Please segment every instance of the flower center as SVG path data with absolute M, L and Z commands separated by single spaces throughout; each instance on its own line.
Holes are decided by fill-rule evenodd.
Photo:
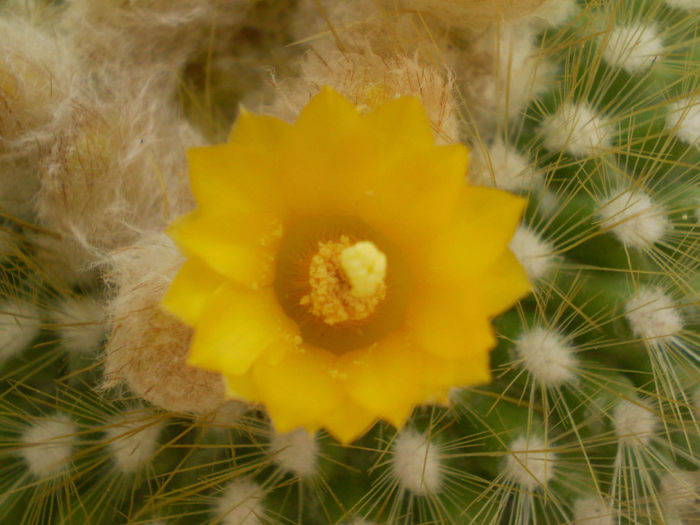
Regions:
M 297 323 L 304 343 L 338 354 L 369 346 L 403 324 L 404 314 L 412 282 L 407 261 L 402 251 L 379 233 L 357 218 L 344 216 L 307 216 L 293 219 L 286 224 L 276 261 L 274 289 L 280 304 L 287 315 Z
M 307 306 L 312 314 L 323 319 L 326 324 L 331 325 L 347 321 L 357 321 L 365 319 L 372 315 L 378 306 L 386 297 L 386 256 L 370 241 L 362 241 L 352 244 L 347 236 L 343 235 L 338 241 L 319 242 L 317 252 L 312 256 L 309 266 L 309 277 L 310 293 L 301 298 L 300 304 Z

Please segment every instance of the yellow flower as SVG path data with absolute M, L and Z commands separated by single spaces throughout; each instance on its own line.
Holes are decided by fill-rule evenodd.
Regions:
M 302 426 L 311 431 L 324 427 L 343 443 L 355 439 L 380 418 L 401 427 L 416 404 L 446 401 L 451 386 L 489 382 L 489 350 L 496 344 L 489 320 L 530 290 L 523 268 L 507 248 L 523 209 L 523 200 L 504 192 L 465 184 L 468 150 L 462 145 L 436 146 L 428 119 L 417 98 L 399 98 L 364 114 L 335 91 L 325 87 L 302 111 L 295 124 L 242 112 L 226 144 L 189 150 L 190 182 L 199 208 L 176 221 L 168 232 L 188 258 L 164 298 L 164 307 L 196 329 L 188 363 L 223 374 L 230 396 L 264 404 L 278 432 Z

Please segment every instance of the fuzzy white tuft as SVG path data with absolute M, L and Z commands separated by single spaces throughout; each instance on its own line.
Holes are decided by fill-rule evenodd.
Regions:
M 572 18 L 578 11 L 578 7 L 575 0 L 544 0 L 540 5 L 528 18 L 531 24 L 537 29 L 542 30 L 548 27 L 559 27 Z
M 469 116 L 474 122 L 481 137 L 489 138 L 494 136 L 497 129 L 507 120 L 513 119 L 519 116 L 527 104 L 544 92 L 551 84 L 555 71 L 555 66 L 540 55 L 536 42 L 537 33 L 535 29 L 525 21 L 514 23 L 499 24 L 477 34 L 472 40 L 465 45 L 464 54 L 458 56 L 454 61 L 454 67 Z
M 532 163 L 523 155 L 500 139 L 496 139 L 488 149 L 487 159 L 475 149 L 471 162 L 469 175 L 470 181 L 474 184 L 500 188 L 511 192 L 532 190 L 535 185 L 541 180 L 541 173 L 534 169 Z
M 557 387 L 565 383 L 573 381 L 576 377 L 575 369 L 577 362 L 574 349 L 568 343 L 559 333 L 542 327 L 536 327 L 531 330 L 522 334 L 515 342 L 515 350 L 522 361 L 522 365 L 532 376 L 538 382 L 546 387 Z
M 529 278 L 534 281 L 546 277 L 555 262 L 554 248 L 552 244 L 547 241 L 542 239 L 536 232 L 524 226 L 519 226 L 509 244 L 509 248 L 518 259 L 523 266 Z
M 662 474 L 660 481 L 660 489 L 659 498 L 662 505 L 667 523 L 693 523 L 689 520 L 694 517 L 697 518 L 698 504 L 700 500 L 700 472 L 696 471 L 673 471 Z
M 440 458 L 435 444 L 430 442 L 426 437 L 412 430 L 408 429 L 402 431 L 397 435 L 393 444 L 392 455 L 392 468 L 393 474 L 403 489 L 420 496 L 437 493 L 441 489 L 442 480 L 440 470 Z
M 503 472 L 508 478 L 527 490 L 533 490 L 540 486 L 546 486 L 554 475 L 554 463 L 557 455 L 549 451 L 544 441 L 538 436 L 523 436 L 515 439 L 509 446 L 510 451 L 504 463 Z
M 564 102 L 554 114 L 546 117 L 542 126 L 542 131 L 545 147 L 554 152 L 565 150 L 575 156 L 581 157 L 598 155 L 611 146 L 611 130 L 603 117 L 587 104 L 576 104 L 569 102 Z
M 603 58 L 612 66 L 621 68 L 632 74 L 641 72 L 649 68 L 657 57 L 663 54 L 664 46 L 659 36 L 655 26 L 638 23 L 616 27 L 608 34 L 602 37 L 603 53 Z
M 622 444 L 631 445 L 638 444 L 645 445 L 649 443 L 653 436 L 658 420 L 656 416 L 646 404 L 639 401 L 622 400 L 615 407 L 612 413 L 612 420 L 616 435 Z
M 124 382 L 133 393 L 153 404 L 170 411 L 209 414 L 226 402 L 222 375 L 189 366 L 187 360 L 193 329 L 162 310 L 159 303 L 183 261 L 182 255 L 165 233 L 145 236 L 138 244 L 114 254 L 106 280 L 115 292 L 108 307 L 112 329 L 105 346 L 105 386 L 110 388 Z
M 285 470 L 293 473 L 301 477 L 309 477 L 317 473 L 319 448 L 318 444 L 314 436 L 310 436 L 308 432 L 303 428 L 299 428 L 288 433 L 280 434 L 276 433 L 271 437 L 269 447 L 269 452 L 273 459 L 273 461 Z
M 634 335 L 647 341 L 660 343 L 668 340 L 678 334 L 683 329 L 683 320 L 679 312 L 674 306 L 671 298 L 658 288 L 641 288 L 632 298 L 628 300 L 625 306 L 625 315 Z
M 27 301 L 14 299 L 6 299 L 0 303 L 0 362 L 17 355 L 25 349 L 39 333 L 40 327 L 40 312 L 37 307 Z
M 105 438 L 108 443 L 107 447 L 118 471 L 124 474 L 131 474 L 143 468 L 151 459 L 156 451 L 158 444 L 158 439 L 163 427 L 162 423 L 155 423 L 141 417 L 135 418 L 126 416 L 112 421 L 105 432 Z
M 574 502 L 573 511 L 573 523 L 577 525 L 615 525 L 617 522 L 613 510 L 606 504 L 598 498 L 591 497 L 578 499 Z
M 457 103 L 454 97 L 454 77 L 449 71 L 421 61 L 416 58 L 399 55 L 383 56 L 369 50 L 358 52 L 341 52 L 335 48 L 304 54 L 298 65 L 302 75 L 283 86 L 284 91 L 276 93 L 276 98 L 266 112 L 292 122 L 299 112 L 318 91 L 321 85 L 331 86 L 351 101 L 362 111 L 368 111 L 399 96 L 418 96 L 436 132 L 436 140 L 440 143 L 451 143 L 458 140 L 459 134 Z
M 690 97 L 669 103 L 666 119 L 666 128 L 676 134 L 678 138 L 691 145 L 700 144 L 700 98 Z
M 57 416 L 34 421 L 23 434 L 21 438 L 22 447 L 19 452 L 25 461 L 30 472 L 39 478 L 45 478 L 66 470 L 73 451 L 78 426 L 66 415 L 57 415 Z
M 670 6 L 676 8 L 690 11 L 693 10 L 700 9 L 700 0 L 664 0 Z
M 609 229 L 618 240 L 627 246 L 639 248 L 646 248 L 662 239 L 669 229 L 669 222 L 664 209 L 647 194 L 640 190 L 633 190 L 619 189 L 599 205 L 598 210 L 601 228 Z
M 538 197 L 538 207 L 544 214 L 548 216 L 552 216 L 558 210 L 560 206 L 559 198 L 557 193 L 545 187 L 540 190 Z
M 264 491 L 259 485 L 251 481 L 239 479 L 227 485 L 218 500 L 216 510 L 217 516 L 223 525 L 261 525 L 263 513 L 262 501 L 264 497 Z
M 93 297 L 87 296 L 66 298 L 59 303 L 51 314 L 52 322 L 57 325 L 56 330 L 60 338 L 62 347 L 67 351 L 79 353 L 89 353 L 97 351 L 105 333 L 105 313 L 103 305 Z

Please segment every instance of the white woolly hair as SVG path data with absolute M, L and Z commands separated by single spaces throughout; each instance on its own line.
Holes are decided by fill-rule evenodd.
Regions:
M 542 438 L 533 435 L 529 436 L 523 435 L 512 441 L 509 446 L 510 453 L 506 457 L 502 467 L 502 471 L 508 479 L 516 483 L 526 490 L 532 491 L 537 488 L 546 486 L 555 474 L 556 453 L 552 452 Z
M 126 2 L 115 2 L 111 0 L 68 0 L 62 23 L 62 30 L 69 35 L 84 64 L 99 85 L 108 88 L 113 79 L 135 75 L 141 77 L 148 71 L 156 67 L 167 73 L 167 84 L 171 89 L 177 81 L 178 75 L 187 58 L 198 50 L 205 49 L 210 42 L 213 27 L 223 34 L 240 23 L 255 4 L 255 0 L 137 0 Z
M 404 44 L 415 50 L 427 44 L 416 26 L 414 14 L 407 10 L 396 9 L 396 5 L 381 4 L 376 0 L 354 0 L 350 3 L 346 0 L 299 0 L 291 24 L 292 37 L 299 42 L 309 41 L 314 49 L 323 55 L 330 49 L 340 48 L 346 52 L 361 52 L 368 48 L 385 57 L 395 55 Z M 432 39 L 440 41 L 446 33 L 427 21 L 423 22 L 429 24 Z M 388 31 L 393 38 L 387 38 Z
M 676 134 L 678 138 L 687 143 L 693 145 L 700 144 L 700 97 L 695 96 L 676 100 L 668 104 L 668 112 L 666 118 L 666 128 Z
M 606 149 L 610 148 L 612 139 L 612 130 L 606 118 L 597 112 L 593 107 L 586 103 L 576 103 L 567 101 L 562 103 L 555 113 L 545 118 L 541 128 L 545 147 L 554 152 L 565 150 L 572 155 L 582 157 L 598 155 Z
M 697 519 L 698 505 L 700 498 L 700 472 L 696 471 L 682 471 L 677 470 L 665 473 L 661 476 L 659 498 L 664 510 L 665 517 L 668 523 L 692 523 L 692 520 Z
M 381 0 L 388 5 L 398 5 L 399 8 L 419 11 L 426 17 L 434 16 L 444 23 L 450 26 L 464 28 L 482 27 L 489 24 L 518 19 L 534 12 L 543 4 L 545 0 L 463 0 L 455 1 L 433 0 Z
M 299 428 L 290 432 L 282 434 L 274 433 L 271 437 L 269 445 L 269 453 L 272 457 L 273 462 L 285 470 L 301 477 L 307 478 L 312 476 L 318 472 L 319 446 L 315 436 L 310 435 L 304 428 Z
M 422 435 L 411 429 L 404 429 L 397 434 L 392 446 L 392 474 L 398 482 L 401 488 L 417 496 L 423 496 L 439 492 L 442 486 L 441 460 L 436 443 L 431 442 L 426 436 Z
M 562 25 L 569 20 L 573 18 L 579 9 L 575 0 L 544 0 L 533 12 L 526 16 L 526 20 L 538 30 L 542 30 L 548 27 L 557 27 Z
M 185 147 L 198 141 L 189 127 L 178 120 L 172 106 L 145 98 L 145 94 L 130 100 L 119 99 L 113 104 L 92 100 L 84 100 L 75 106 L 69 123 L 57 132 L 51 152 L 41 161 L 42 185 L 34 200 L 40 223 L 61 236 L 66 243 L 67 258 L 77 250 L 84 262 L 103 263 L 105 252 L 126 247 L 143 232 L 162 231 L 172 218 L 190 209 L 192 205 L 186 174 Z
M 18 219 L 29 222 L 34 222 L 32 199 L 40 186 L 39 171 L 34 164 L 45 152 L 53 138 L 55 127 L 53 123 L 69 111 L 69 100 L 74 88 L 73 78 L 77 69 L 65 42 L 57 35 L 44 30 L 25 19 L 12 16 L 0 17 L 0 114 L 0 211 Z
M 668 5 L 675 8 L 691 11 L 700 9 L 700 0 L 664 0 Z
M 15 155 L 35 151 L 37 139 L 51 140 L 51 131 L 46 127 L 64 111 L 72 92 L 77 66 L 66 43 L 58 34 L 50 32 L 21 17 L 4 17 L 0 18 L 0 34 L 4 35 L 0 42 L 0 160 L 5 152 L 11 152 Z
M 152 234 L 141 239 L 137 244 L 113 254 L 106 278 L 114 293 L 108 307 L 111 330 L 106 345 L 105 388 L 125 384 L 137 395 L 155 405 L 174 412 L 209 413 L 224 403 L 224 385 L 220 375 L 189 366 L 186 362 L 193 330 L 161 309 L 159 304 L 176 272 L 185 260 L 166 234 Z
M 668 232 L 670 225 L 664 208 L 653 200 L 651 196 L 642 190 L 638 189 L 619 188 L 611 193 L 609 197 L 600 203 L 598 207 L 598 214 L 600 218 L 600 226 L 610 230 L 620 242 L 627 246 L 643 249 L 648 249 L 655 243 L 659 242 Z
M 659 421 L 657 416 L 644 401 L 636 400 L 623 400 L 617 403 L 613 410 L 611 415 L 616 437 L 619 439 L 622 444 L 630 446 L 646 446 L 652 439 Z
M 572 382 L 576 377 L 575 369 L 577 362 L 574 349 L 562 335 L 553 330 L 543 327 L 535 327 L 519 336 L 515 343 L 515 350 L 522 361 L 522 365 L 542 386 L 554 388 L 566 383 Z
M 555 255 L 555 249 L 552 243 L 543 238 L 534 230 L 525 226 L 519 226 L 509 244 L 509 248 L 518 259 L 522 265 L 530 279 L 535 282 L 548 276 L 554 265 L 557 259 Z
M 262 487 L 254 482 L 243 479 L 237 479 L 226 486 L 223 491 L 217 502 L 215 511 L 218 518 L 223 525 L 262 525 L 263 521 L 264 511 L 262 504 L 265 495 Z
M 573 507 L 573 515 L 574 523 L 582 525 L 614 525 L 618 523 L 614 512 L 611 507 L 599 498 L 593 497 L 587 497 L 575 500 Z
M 143 413 L 123 416 L 110 421 L 105 433 L 105 439 L 107 443 L 107 447 L 118 471 L 124 474 L 132 474 L 145 467 L 154 455 L 158 445 L 158 439 L 163 427 L 162 422 L 158 421 L 154 422 L 151 418 L 145 417 Z
M 683 328 L 683 318 L 671 297 L 658 287 L 642 287 L 628 300 L 625 306 L 625 316 L 634 335 L 652 344 L 660 344 L 678 335 Z
M 476 126 L 482 138 L 490 139 L 506 119 L 512 119 L 521 113 L 527 104 L 544 92 L 551 81 L 555 70 L 553 65 L 539 56 L 536 44 L 536 30 L 526 20 L 494 26 L 484 31 L 466 32 L 461 35 L 461 40 L 454 43 L 462 50 L 450 64 L 454 69 L 468 119 Z
M 40 478 L 47 478 L 66 471 L 69 466 L 69 461 L 73 451 L 74 444 L 76 440 L 75 435 L 78 431 L 76 424 L 65 413 L 33 421 L 21 436 L 22 449 L 20 447 L 20 454 L 25 461 L 30 472 Z
M 35 305 L 26 300 L 20 299 L 6 298 L 0 304 L 0 363 L 21 353 L 34 339 L 39 333 L 41 326 L 41 312 Z
M 456 103 L 453 97 L 453 76 L 445 69 L 426 64 L 415 58 L 398 55 L 387 57 L 378 55 L 368 49 L 363 52 L 341 52 L 336 49 L 327 48 L 322 56 L 319 52 L 309 52 L 299 61 L 300 77 L 279 87 L 269 112 L 287 121 L 293 121 L 300 111 L 322 86 L 331 86 L 363 110 L 367 110 L 399 96 L 417 96 L 421 101 L 431 121 L 438 143 L 448 143 L 458 140 L 458 125 Z
M 603 49 L 602 57 L 612 66 L 619 67 L 632 74 L 642 72 L 650 67 L 658 56 L 662 55 L 664 51 L 664 46 L 657 29 L 654 25 L 647 25 L 640 23 L 631 23 L 631 24 L 615 27 L 600 38 Z
M 51 321 L 55 326 L 55 330 L 58 334 L 63 348 L 69 352 L 84 353 L 96 352 L 105 334 L 105 309 L 103 304 L 94 297 L 87 295 L 85 296 L 73 296 L 62 299 L 50 314 Z
M 520 153 L 515 147 L 507 144 L 500 138 L 496 138 L 493 142 L 485 151 L 480 148 L 473 148 L 470 159 L 469 180 L 473 184 L 499 188 L 512 192 L 532 190 L 542 182 L 542 172 L 537 169 L 524 154 Z

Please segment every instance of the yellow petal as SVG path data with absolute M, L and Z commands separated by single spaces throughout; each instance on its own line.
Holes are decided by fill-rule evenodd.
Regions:
M 413 406 L 421 396 L 417 394 L 417 386 L 420 382 L 422 359 L 417 355 L 420 351 L 407 340 L 405 336 L 398 334 L 393 334 L 372 347 L 343 357 L 343 368 L 345 372 L 347 389 L 353 400 L 366 410 L 385 419 L 397 427 L 401 427 L 409 416 Z
M 482 273 L 503 256 L 519 222 L 525 203 L 524 199 L 497 189 L 469 186 L 462 193 L 451 226 L 436 236 L 433 242 L 425 246 L 424 252 L 425 264 L 423 272 L 430 282 L 457 282 Z
M 249 374 L 243 374 L 241 375 L 233 375 L 223 376 L 226 394 L 227 399 L 228 398 L 243 400 L 254 403 L 258 401 L 258 396 L 252 376 Z
M 238 116 L 229 136 L 228 143 L 244 146 L 269 154 L 270 148 L 280 144 L 286 139 L 291 129 L 291 125 L 280 119 L 270 116 L 254 114 L 241 107 Z
M 428 144 L 434 144 L 435 140 L 432 131 L 430 121 L 418 97 L 401 97 L 392 100 L 378 107 L 363 117 L 369 126 L 373 127 L 379 140 L 383 140 L 383 146 L 397 148 L 405 152 L 413 147 L 423 147 Z
M 355 204 L 357 213 L 365 218 L 366 222 L 381 231 L 396 243 L 406 247 L 406 251 L 424 250 L 426 241 L 434 239 L 436 232 L 443 231 L 459 202 L 460 191 L 467 185 L 464 181 L 468 159 L 468 149 L 461 145 L 450 145 L 420 150 L 416 149 L 405 151 L 390 164 L 379 176 L 375 176 L 367 182 L 366 198 Z
M 224 283 L 213 295 L 207 304 L 200 321 L 197 325 L 188 360 L 190 365 L 220 372 L 224 375 L 239 375 L 247 372 L 252 364 L 265 349 L 280 340 L 293 340 L 296 336 L 296 325 L 286 317 L 280 308 L 275 295 L 271 288 L 266 288 L 260 291 L 251 291 L 230 283 Z
M 191 189 L 200 208 L 217 211 L 221 213 L 234 212 L 271 211 L 278 213 L 283 209 L 277 174 L 280 170 L 278 155 L 270 154 L 270 149 L 265 152 L 239 144 L 224 144 L 215 146 L 192 148 L 187 151 Z M 271 143 L 270 148 L 274 151 L 278 146 Z
M 491 381 L 490 357 L 488 352 L 482 352 L 462 360 L 441 358 L 430 355 L 423 355 L 422 370 L 419 385 L 423 393 L 425 402 L 436 402 L 445 403 L 450 388 L 454 386 L 467 386 L 485 384 Z
M 377 418 L 372 412 L 366 410 L 355 403 L 350 398 L 345 398 L 341 403 L 339 407 L 324 416 L 321 426 L 327 430 L 336 440 L 343 444 L 348 444 L 360 437 L 370 429 L 372 425 L 376 422 Z
M 208 300 L 215 291 L 225 281 L 224 277 L 211 270 L 211 268 L 198 259 L 191 256 L 183 265 L 178 272 L 170 286 L 161 304 L 164 309 L 176 316 L 186 323 L 192 326 L 196 325 L 200 319 Z
M 488 353 L 496 342 L 487 314 L 482 306 L 467 287 L 434 287 L 417 295 L 411 302 L 407 310 L 406 325 L 417 345 L 433 355 L 453 359 L 464 359 Z
M 349 129 L 356 129 L 362 117 L 356 107 L 344 97 L 330 87 L 324 86 L 309 102 L 301 111 L 294 125 L 294 134 L 301 139 L 310 143 L 321 140 L 325 142 L 338 135 L 342 135 Z M 323 150 L 316 153 L 323 154 Z
M 482 302 L 488 315 L 495 316 L 509 309 L 520 299 L 531 292 L 532 288 L 524 268 L 510 250 L 507 250 L 488 270 L 479 281 L 479 286 L 482 291 Z
M 168 233 L 184 251 L 198 257 L 219 273 L 242 285 L 257 288 L 269 285 L 274 281 L 274 262 L 278 242 L 283 232 L 282 224 L 274 215 L 248 213 L 206 214 L 198 210 L 190 214 L 179 218 L 170 226 Z
M 315 431 L 321 426 L 325 416 L 335 410 L 341 409 L 344 396 L 341 392 L 337 377 L 334 377 L 336 369 L 334 357 L 313 349 L 290 348 L 276 364 L 264 359 L 258 360 L 253 368 L 253 376 L 260 401 L 265 404 L 276 430 L 280 432 L 286 432 L 301 426 L 310 431 Z

